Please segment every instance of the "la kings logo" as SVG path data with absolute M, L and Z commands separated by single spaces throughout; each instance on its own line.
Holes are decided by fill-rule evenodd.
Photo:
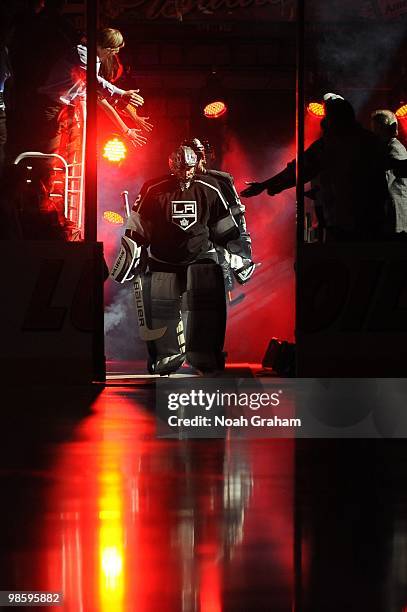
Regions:
M 193 225 L 197 222 L 197 201 L 172 201 L 172 222 L 185 231 L 189 229 Z

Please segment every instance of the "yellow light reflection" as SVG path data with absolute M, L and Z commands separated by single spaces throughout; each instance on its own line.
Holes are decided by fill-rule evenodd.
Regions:
M 119 471 L 102 471 L 100 480 L 101 488 L 99 499 L 99 518 L 100 522 L 99 535 L 99 572 L 100 612 L 124 612 L 124 539 L 122 519 L 122 490 Z
M 110 589 L 116 590 L 118 586 L 118 581 L 123 569 L 123 560 L 120 552 L 117 547 L 107 547 L 102 550 L 102 556 L 101 563 L 102 567 L 105 577 L 105 581 L 109 588 Z
M 104 510 L 99 512 L 99 519 L 102 520 L 120 519 L 121 515 L 121 513 L 117 510 Z

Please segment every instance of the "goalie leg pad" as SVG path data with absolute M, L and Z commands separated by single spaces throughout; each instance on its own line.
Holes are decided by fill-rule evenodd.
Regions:
M 186 342 L 187 360 L 191 365 L 204 372 L 223 369 L 224 365 L 223 349 L 226 327 L 226 304 L 223 274 L 219 264 L 193 264 L 188 267 L 187 274 L 187 289 L 183 296 L 183 310 L 186 315 Z
M 147 309 L 151 318 L 151 325 L 153 329 L 166 326 L 167 330 L 162 337 L 152 342 L 147 342 L 148 349 L 153 371 L 159 374 L 168 374 L 177 370 L 185 360 L 185 343 L 183 326 L 180 309 L 181 302 L 180 297 L 180 286 L 176 273 L 152 272 L 149 290 L 150 298 L 150 303 Z

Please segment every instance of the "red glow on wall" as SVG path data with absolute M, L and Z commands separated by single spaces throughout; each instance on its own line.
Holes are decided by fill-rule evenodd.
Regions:
M 305 116 L 305 135 L 304 148 L 306 149 L 316 140 L 321 137 L 322 133 L 321 128 L 320 121 L 315 121 L 316 117 L 310 113 L 307 112 Z
M 321 119 L 325 116 L 325 109 L 324 105 L 318 102 L 312 101 L 314 102 L 310 102 L 307 106 L 307 110 L 310 115 L 316 118 Z
M 117 163 L 125 159 L 127 153 L 127 149 L 124 143 L 116 137 L 110 140 L 105 143 L 103 154 L 104 158 L 113 163 Z
M 271 199 L 266 193 L 256 198 L 241 200 L 246 207 L 247 225 L 252 238 L 253 260 L 262 264 L 256 271 L 250 281 L 244 286 L 237 285 L 232 292 L 232 297 L 237 298 L 243 294 L 244 298 L 234 306 L 229 307 L 225 348 L 228 353 L 228 362 L 261 362 L 262 357 L 272 336 L 277 336 L 283 339 L 292 340 L 294 335 L 294 324 L 295 302 L 293 263 L 295 232 L 295 203 L 291 192 L 287 191 Z M 253 161 L 250 155 L 235 136 L 230 134 L 227 139 L 227 148 L 220 166 L 216 160 L 215 166 L 234 175 L 236 188 L 238 192 L 245 186 L 245 181 L 261 177 L 267 177 L 280 170 L 296 155 L 294 145 L 262 156 L 260 162 L 258 158 Z
M 216 119 L 224 115 L 227 111 L 227 107 L 224 101 L 215 101 L 208 104 L 204 107 L 204 114 L 206 118 L 211 119 Z

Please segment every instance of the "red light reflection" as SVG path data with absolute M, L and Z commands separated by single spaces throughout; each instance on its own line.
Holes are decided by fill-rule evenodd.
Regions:
M 93 413 L 78 428 L 74 440 L 62 446 L 62 454 L 54 472 L 55 485 L 51 493 L 50 502 L 54 509 L 48 515 L 46 538 L 49 551 L 45 562 L 48 574 L 45 588 L 64 591 L 64 612 L 149 612 L 153 610 L 221 612 L 226 591 L 240 589 L 247 567 L 242 560 L 243 551 L 261 542 L 262 550 L 265 544 L 271 551 L 262 557 L 262 563 L 276 564 L 279 585 L 290 598 L 292 572 L 291 497 L 286 484 L 281 488 L 282 474 L 290 480 L 292 472 L 292 441 L 275 441 L 244 443 L 220 440 L 160 440 L 155 438 L 155 417 L 121 387 L 105 389 L 93 406 Z M 147 403 L 153 399 L 138 389 L 137 394 Z M 253 466 L 260 476 L 258 484 L 253 477 Z M 264 478 L 276 478 L 265 486 Z M 267 569 L 267 586 L 271 575 Z

